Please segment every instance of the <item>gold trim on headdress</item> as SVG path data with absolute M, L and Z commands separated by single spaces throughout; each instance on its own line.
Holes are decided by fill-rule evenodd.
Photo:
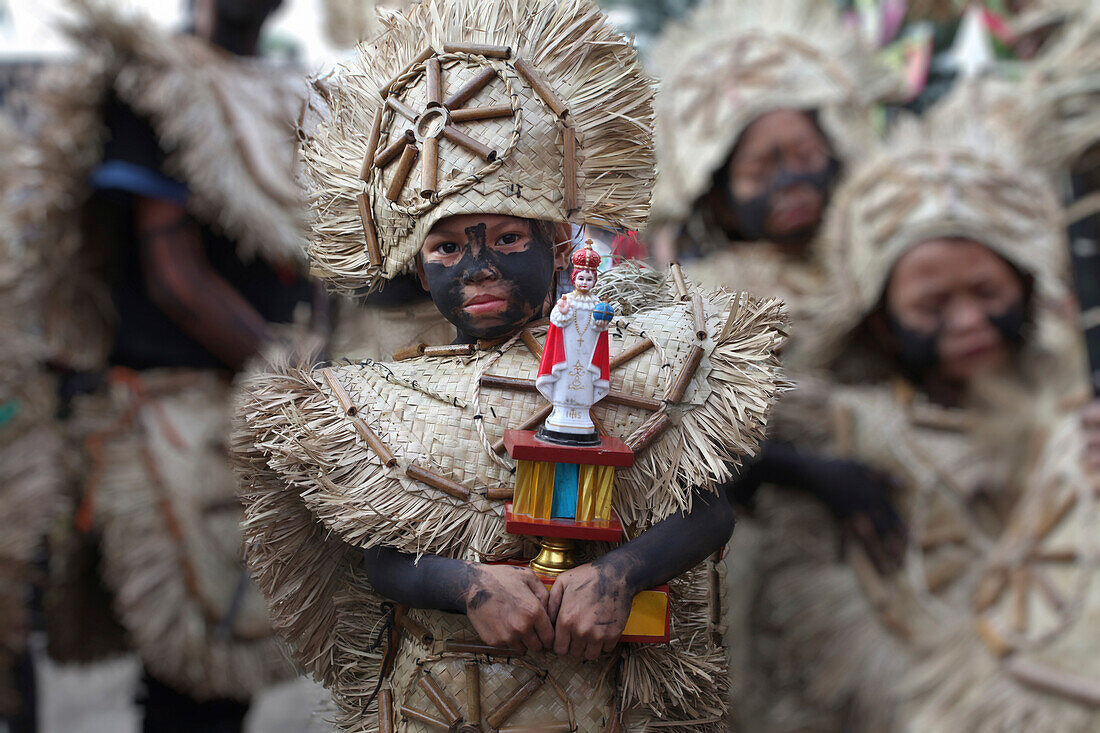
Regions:
M 305 145 L 306 175 L 314 207 L 313 236 L 309 246 L 315 273 L 340 292 L 374 288 L 410 267 L 431 225 L 448 216 L 477 213 L 638 228 L 645 222 L 654 170 L 652 143 L 652 87 L 629 40 L 616 32 L 590 0 L 536 0 L 521 4 L 472 0 L 430 0 L 381 20 L 387 29 L 325 84 L 332 116 Z

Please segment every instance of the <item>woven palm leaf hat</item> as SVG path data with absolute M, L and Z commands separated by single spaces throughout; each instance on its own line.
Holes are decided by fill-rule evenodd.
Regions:
M 844 183 L 838 188 L 826 218 L 822 248 L 828 275 L 829 289 L 822 305 L 822 328 L 808 347 L 816 364 L 829 364 L 841 353 L 851 353 L 853 332 L 878 305 L 895 262 L 910 248 L 925 241 L 942 238 L 967 238 L 984 244 L 1033 279 L 1037 318 L 1056 311 L 1068 298 L 1068 262 L 1062 209 L 1050 178 L 1024 154 L 1022 139 L 1004 116 L 993 112 L 996 104 L 1005 98 L 1003 90 L 975 80 L 962 83 L 922 118 L 906 117 L 898 121 L 888 138 L 851 170 Z M 1036 336 L 1047 333 L 1041 323 Z
M 872 122 L 872 104 L 899 95 L 901 79 L 882 65 L 853 30 L 843 26 L 832 0 L 709 0 L 697 8 L 683 23 L 670 26 L 658 45 L 654 60 L 662 83 L 658 96 L 656 141 L 661 172 L 654 191 L 653 222 L 683 220 L 710 186 L 714 172 L 724 164 L 743 131 L 759 116 L 783 108 L 817 112 L 818 121 L 842 162 L 859 152 L 875 134 Z
M 646 219 L 655 165 L 652 141 L 652 84 L 643 71 L 630 40 L 615 31 L 595 4 L 587 0 L 426 0 L 403 13 L 380 17 L 384 30 L 374 43 L 360 45 L 353 59 L 321 83 L 331 114 L 304 146 L 305 174 L 313 208 L 312 235 L 308 247 L 314 273 L 339 293 L 378 289 L 386 280 L 411 269 L 426 234 L 437 221 L 448 216 L 479 213 L 637 229 Z

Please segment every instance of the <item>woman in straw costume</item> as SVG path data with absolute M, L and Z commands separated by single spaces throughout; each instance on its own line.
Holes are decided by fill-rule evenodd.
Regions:
M 569 222 L 635 228 L 645 219 L 653 173 L 651 88 L 631 45 L 588 0 L 430 0 L 387 20 L 384 33 L 327 81 L 332 113 L 303 151 L 314 204 L 311 266 L 336 290 L 374 289 L 402 272 L 415 272 L 458 333 L 452 344 L 412 348 L 399 360 L 310 369 L 288 368 L 249 380 L 235 440 L 244 501 L 248 561 L 300 663 L 332 691 L 340 731 L 484 730 L 640 730 L 659 720 L 672 730 L 724 730 L 726 668 L 718 630 L 721 582 L 709 556 L 729 538 L 733 514 L 716 487 L 756 442 L 779 384 L 775 348 L 781 343 L 782 304 L 740 296 L 704 294 L 636 267 L 611 294 L 623 314 L 609 331 L 610 389 L 622 397 L 592 410 L 607 434 L 623 437 L 636 453 L 633 468 L 619 470 L 613 506 L 633 540 L 582 550 L 586 563 L 561 574 L 549 591 L 523 563 L 535 554 L 529 540 L 505 532 L 504 502 L 512 493 L 514 462 L 500 449 L 505 429 L 539 423 L 549 410 L 534 388 L 546 321 L 569 250 Z M 629 646 L 618 641 L 635 592 L 667 579 L 671 587 L 671 642 Z
M 215 1 L 195 3 L 195 35 L 167 36 L 138 20 L 124 20 L 98 5 L 81 4 L 72 33 L 83 53 L 76 63 L 49 71 L 37 98 L 35 136 L 18 203 L 28 247 L 44 262 L 43 321 L 50 362 L 60 370 L 78 496 L 70 533 L 54 557 L 57 582 L 47 600 L 51 619 L 50 653 L 65 661 L 84 661 L 117 649 L 104 649 L 107 602 L 146 669 L 145 730 L 238 730 L 254 693 L 296 673 L 269 625 L 265 603 L 243 569 L 234 477 L 226 453 L 233 375 L 274 338 L 277 327 L 310 310 L 318 291 L 300 275 L 305 204 L 295 181 L 294 123 L 304 114 L 305 80 L 246 56 L 254 52 L 261 24 L 278 2 Z M 83 567 L 107 588 L 86 599 L 68 595 L 93 585 L 79 583 Z
M 1020 141 L 991 110 L 989 90 L 967 83 L 921 120 L 902 119 L 885 145 L 857 166 L 837 193 L 824 239 L 831 282 L 823 323 L 829 324 L 807 348 L 843 383 L 827 398 L 834 450 L 893 476 L 899 484 L 897 504 L 910 534 L 902 566 L 891 570 L 853 546 L 836 556 L 836 535 L 820 510 L 790 497 L 760 496 L 768 526 L 761 555 L 768 561 L 752 617 L 753 670 L 763 682 L 753 699 L 756 729 L 1007 730 L 1022 724 L 1029 730 L 1089 730 L 1096 725 L 1095 711 L 1079 692 L 1097 684 L 1095 634 L 1084 630 L 1092 613 L 1092 482 L 1081 466 L 1081 417 L 1064 418 L 1067 400 L 1080 393 L 1081 353 L 1064 312 L 1068 297 L 1064 217 L 1048 178 L 1024 157 Z M 1089 651 L 1067 653 L 1069 640 Z

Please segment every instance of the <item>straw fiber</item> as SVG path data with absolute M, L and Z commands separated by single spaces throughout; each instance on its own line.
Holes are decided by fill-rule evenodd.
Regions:
M 377 675 L 376 658 L 355 659 L 353 651 L 367 648 L 374 624 L 363 627 L 377 602 L 355 605 L 356 619 L 332 608 L 331 597 L 348 593 L 370 597 L 370 589 L 353 569 L 359 565 L 355 549 L 384 545 L 415 554 L 430 553 L 473 560 L 513 559 L 531 555 L 523 539 L 504 533 L 502 502 L 487 498 L 489 488 L 512 485 L 511 460 L 493 449 L 505 429 L 521 423 L 543 404 L 537 393 L 478 386 L 481 374 L 533 379 L 538 363 L 518 335 L 502 345 L 459 357 L 421 357 L 395 363 L 368 362 L 329 369 L 357 409 L 350 417 L 321 373 L 287 367 L 247 382 L 234 442 L 246 505 L 245 531 L 251 569 L 272 602 L 277 626 L 290 638 L 302 663 L 334 690 L 344 730 L 374 730 L 370 715 L 358 702 Z M 692 487 L 712 487 L 724 480 L 741 456 L 751 455 L 781 381 L 775 354 L 785 320 L 780 303 L 722 294 L 707 297 L 704 357 L 681 402 L 658 407 L 674 425 L 638 454 L 633 468 L 620 471 L 614 506 L 626 526 L 637 532 L 690 505 Z M 724 715 L 724 694 L 712 690 L 725 673 L 724 653 L 708 633 L 710 584 L 699 585 L 701 574 L 678 579 L 673 586 L 673 645 L 623 650 L 621 697 L 635 715 L 715 722 Z M 647 337 L 656 345 L 612 372 L 611 391 L 661 400 L 696 341 L 690 301 L 640 311 L 616 322 L 611 331 L 611 358 Z M 636 441 L 652 422 L 650 410 L 603 402 L 594 412 L 611 434 Z M 470 495 L 463 500 L 405 476 L 408 465 L 426 469 L 466 489 Z M 362 420 L 393 452 L 397 464 L 388 468 L 363 440 L 355 421 Z M 669 296 L 657 288 L 651 300 L 665 302 Z M 531 328 L 537 340 L 544 336 L 545 327 Z
M 92 461 L 83 498 L 101 538 L 104 581 L 112 591 L 116 612 L 146 666 L 159 678 L 200 699 L 229 697 L 247 700 L 264 686 L 295 674 L 269 624 L 264 599 L 249 582 L 241 559 L 240 514 L 232 471 L 226 459 L 224 442 L 229 420 L 229 385 L 214 371 L 158 370 L 141 373 L 115 373 L 109 393 L 81 399 L 75 419 L 84 434 Z
M 4 507 L 0 521 L 0 715 L 13 714 L 20 701 L 9 676 L 19 655 L 25 651 L 31 624 L 29 613 L 32 589 L 44 581 L 34 564 L 49 525 L 61 511 L 59 457 L 61 445 L 52 419 L 54 383 L 32 365 L 26 366 L 18 379 L 4 384 L 0 403 L 6 413 L 0 421 L 0 506 Z
M 124 19 L 94 0 L 81 0 L 81 16 L 70 32 L 88 54 L 101 56 L 107 84 L 129 105 L 152 120 L 164 149 L 170 152 L 168 166 L 189 186 L 190 204 L 197 217 L 224 230 L 239 245 L 241 257 L 259 255 L 275 263 L 301 261 L 304 232 L 304 198 L 296 182 L 296 141 L 293 129 L 306 97 L 306 87 L 300 76 L 259 61 L 229 57 L 204 41 L 188 35 L 167 36 L 145 23 Z
M 446 343 L 453 338 L 454 328 L 440 313 L 431 300 L 393 306 L 374 306 L 347 301 L 341 302 L 336 313 L 335 324 L 330 343 L 330 352 L 342 359 L 356 361 L 368 359 L 388 360 L 401 349 L 413 345 Z
M 477 634 L 465 616 L 429 611 L 411 611 L 410 615 L 433 635 L 434 643 L 428 648 L 406 636 L 402 641 L 392 676 L 396 711 L 407 706 L 439 716 L 439 710 L 429 699 L 420 681 L 428 676 L 440 685 L 455 704 L 463 722 L 485 725 L 496 709 L 532 678 L 542 678 L 539 688 L 502 723 L 510 726 L 527 726 L 537 730 L 537 725 L 558 721 L 570 723 L 570 730 L 594 731 L 602 730 L 612 709 L 614 692 L 610 680 L 616 661 L 615 655 L 605 655 L 594 662 L 582 663 L 550 653 L 504 657 L 444 652 L 446 640 L 480 642 Z M 467 696 L 467 662 L 477 663 L 480 680 L 481 719 L 476 721 L 471 718 Z M 397 713 L 395 731 L 428 731 L 433 729 Z
M 990 414 L 937 408 L 886 386 L 840 390 L 833 401 L 842 453 L 895 477 L 902 487 L 895 500 L 909 531 L 910 543 L 903 569 L 880 577 L 860 549 L 849 548 L 844 559 L 832 559 L 839 539 L 827 514 L 812 502 L 769 492 L 761 495 L 756 514 L 766 528 L 758 557 L 760 586 L 751 618 L 762 619 L 746 630 L 755 653 L 743 696 L 742 724 L 753 729 L 788 729 L 799 722 L 828 720 L 862 729 L 1003 730 L 1005 726 L 977 722 L 1009 719 L 1035 700 L 1015 697 L 1003 716 L 992 716 L 993 696 L 981 703 L 986 676 L 1008 679 L 1008 661 L 997 658 L 995 638 L 1010 651 L 1051 649 L 1084 617 L 1094 559 L 1074 524 L 1091 514 L 1059 519 L 1056 510 L 1069 495 L 1092 491 L 1074 467 L 1075 443 L 1064 429 L 1048 438 L 1034 416 L 1044 411 L 1024 400 Z M 1029 580 L 1015 570 L 1022 562 L 1032 567 L 1040 556 L 1060 559 L 1043 563 L 1042 573 L 1049 582 Z M 1039 545 L 1076 553 L 1068 564 L 1057 552 L 1038 552 Z M 1012 576 L 1013 580 L 985 602 L 997 579 Z M 1061 602 L 1060 612 L 1043 595 L 1048 584 Z M 1053 531 L 1038 543 L 1035 528 L 1051 524 Z M 1043 454 L 1019 448 L 1050 440 Z M 1027 593 L 1023 620 L 1016 595 Z M 1060 647 L 1065 663 L 1079 658 Z M 1045 496 L 1041 508 L 1028 495 Z

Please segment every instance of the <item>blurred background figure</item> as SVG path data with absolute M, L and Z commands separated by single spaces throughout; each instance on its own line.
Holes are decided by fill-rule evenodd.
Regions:
M 801 414 L 802 424 L 828 424 L 829 449 L 891 477 L 897 487 L 896 504 L 910 537 L 904 548 L 849 545 L 838 558 L 836 530 L 816 506 L 762 493 L 757 504 L 767 523 L 751 633 L 752 663 L 746 690 L 757 730 L 959 730 L 1026 719 L 1042 730 L 1089 730 L 1096 712 L 1073 702 L 1069 688 L 1100 681 L 1095 635 L 1087 620 L 1097 601 L 1088 591 L 1091 579 L 1092 483 L 1083 462 L 1086 435 L 1079 415 L 1066 415 L 1066 405 L 1082 398 L 1084 359 L 1067 307 L 1070 295 L 1063 212 L 1051 181 L 1016 134 L 1035 111 L 1023 103 L 1005 115 L 997 91 L 967 80 L 920 120 L 902 119 L 884 144 L 855 166 L 835 197 L 823 244 L 830 283 L 805 361 L 829 370 L 823 410 Z M 1054 546 L 1070 552 L 1068 564 L 1053 570 Z
M 875 103 L 900 94 L 900 79 L 885 68 L 853 30 L 845 27 L 833 0 L 781 0 L 764 4 L 739 0 L 713 0 L 700 5 L 683 24 L 670 25 L 656 48 L 655 65 L 664 80 L 657 104 L 657 138 L 660 166 L 648 236 L 659 264 L 680 260 L 687 274 L 702 285 L 783 295 L 798 322 L 821 278 L 813 247 L 836 181 L 847 161 L 863 152 L 882 130 L 875 123 Z
M 139 20 L 123 19 L 98 4 L 81 4 L 71 31 L 82 51 L 75 63 L 46 71 L 32 111 L 34 171 L 28 172 L 22 206 L 32 241 L 45 263 L 44 326 L 72 445 L 76 506 L 69 533 L 54 544 L 53 583 L 47 601 L 50 654 L 61 660 L 87 661 L 119 648 L 134 648 L 144 664 L 144 729 L 148 731 L 239 731 L 251 697 L 267 685 L 294 675 L 243 567 L 234 479 L 226 457 L 232 378 L 278 336 L 278 324 L 321 325 L 326 302 L 300 272 L 305 228 L 301 195 L 295 181 L 295 123 L 312 113 L 305 103 L 305 83 L 297 72 L 253 58 L 263 24 L 278 0 L 197 0 L 192 9 L 191 34 L 169 36 Z

